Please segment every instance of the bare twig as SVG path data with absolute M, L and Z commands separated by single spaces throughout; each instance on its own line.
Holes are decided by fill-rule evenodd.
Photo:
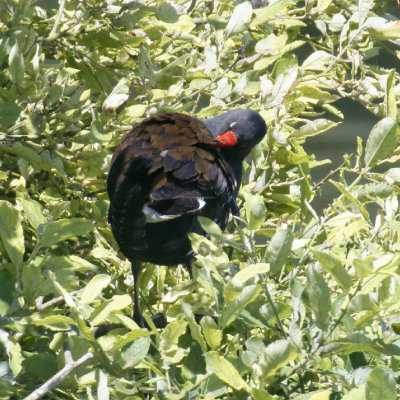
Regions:
M 59 9 L 54 26 L 48 37 L 49 40 L 52 40 L 56 38 L 57 37 L 57 33 L 58 27 L 61 21 L 62 16 L 65 6 L 65 0 L 61 0 Z
M 58 385 L 76 369 L 88 360 L 93 358 L 94 354 L 92 353 L 87 353 L 76 361 L 65 365 L 65 367 L 58 372 L 51 378 L 29 395 L 22 400 L 36 400 L 42 397 L 48 392 Z
M 36 310 L 38 311 L 42 311 L 56 304 L 64 301 L 65 300 L 64 296 L 60 296 L 50 300 L 45 303 L 37 303 L 36 306 Z M 68 293 L 72 296 L 80 292 L 83 289 L 81 289 Z

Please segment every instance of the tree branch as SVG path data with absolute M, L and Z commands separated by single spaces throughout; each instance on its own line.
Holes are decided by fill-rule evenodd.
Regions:
M 76 361 L 71 363 L 66 364 L 63 369 L 58 372 L 51 378 L 29 395 L 22 400 L 36 400 L 42 397 L 48 392 L 58 385 L 69 375 L 76 369 L 88 360 L 93 358 L 94 354 L 92 353 L 87 353 Z

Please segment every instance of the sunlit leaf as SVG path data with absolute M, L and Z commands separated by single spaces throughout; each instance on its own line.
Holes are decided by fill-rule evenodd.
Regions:
M 234 320 L 245 308 L 245 307 L 257 297 L 261 289 L 256 285 L 249 285 L 245 286 L 238 296 L 224 308 L 221 314 L 219 321 L 219 326 L 223 328 L 227 326 L 234 321 Z
M 98 274 L 92 278 L 90 282 L 86 285 L 82 293 L 81 300 L 82 304 L 89 303 L 95 299 L 101 292 L 111 281 L 111 276 L 103 274 Z
M 346 293 L 348 291 L 352 284 L 351 276 L 348 273 L 344 268 L 342 264 L 338 258 L 331 254 L 325 251 L 324 252 L 313 249 L 311 249 L 314 255 L 324 268 L 332 274 L 338 283 Z
M 205 353 L 206 364 L 208 369 L 216 375 L 220 379 L 226 383 L 230 386 L 237 390 L 243 389 L 247 389 L 247 385 L 245 381 L 241 377 L 235 367 L 227 360 L 222 356 L 220 356 L 218 352 L 213 351 L 211 352 Z
M 373 167 L 381 160 L 390 155 L 397 146 L 400 135 L 400 129 L 398 123 L 393 119 L 388 116 L 377 123 L 372 129 L 366 143 L 364 160 L 366 167 Z
M 259 364 L 264 374 L 267 376 L 273 375 L 275 372 L 290 362 L 298 357 L 298 353 L 294 346 L 290 342 L 286 340 L 278 340 L 268 345 L 262 352 Z
M 225 31 L 226 36 L 243 31 L 247 26 L 251 19 L 252 13 L 252 7 L 250 2 L 246 1 L 241 3 L 235 7 L 227 25 Z
M 397 399 L 398 392 L 397 391 L 395 382 L 393 378 L 388 371 L 386 371 L 382 368 L 374 368 L 369 375 L 367 379 L 365 390 L 367 400 L 374 400 L 378 398 L 384 400 L 393 400 Z
M 9 54 L 9 70 L 10 78 L 14 83 L 18 84 L 18 85 L 22 83 L 24 76 L 25 66 L 24 57 L 22 52 L 19 48 L 17 39 L 14 45 L 11 50 Z
M 105 321 L 108 316 L 115 311 L 123 309 L 131 305 L 132 301 L 131 297 L 127 294 L 125 295 L 114 295 L 111 299 L 104 302 L 99 306 L 95 309 L 92 315 L 92 324 L 95 326 Z

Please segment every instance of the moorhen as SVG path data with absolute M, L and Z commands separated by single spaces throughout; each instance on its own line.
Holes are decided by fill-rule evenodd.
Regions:
M 134 319 L 141 327 L 145 324 L 139 308 L 137 283 L 142 261 L 169 266 L 180 264 L 190 265 L 194 256 L 188 236 L 189 232 L 204 233 L 198 221 L 198 216 L 203 216 L 215 221 L 222 230 L 227 226 L 230 211 L 235 215 L 239 215 L 236 199 L 242 176 L 242 162 L 254 146 L 262 140 L 266 132 L 266 123 L 257 112 L 247 109 L 238 109 L 204 120 L 180 113 L 165 112 L 144 120 L 123 137 L 113 156 L 107 182 L 107 188 L 110 200 L 109 219 L 114 236 L 122 252 L 131 261 L 134 280 Z

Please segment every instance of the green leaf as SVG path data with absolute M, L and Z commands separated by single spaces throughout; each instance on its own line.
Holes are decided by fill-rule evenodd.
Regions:
M 4 316 L 7 312 L 11 305 L 14 299 L 15 295 L 15 280 L 11 273 L 6 269 L 0 269 L 0 316 Z
M 21 198 L 21 203 L 24 209 L 24 211 L 27 217 L 29 222 L 34 229 L 36 230 L 41 223 L 43 225 L 46 224 L 47 219 L 43 214 L 42 208 L 41 204 L 34 200 L 22 199 Z
M 372 225 L 368 211 L 361 202 L 346 189 L 341 183 L 330 180 L 328 181 L 333 184 L 344 196 L 347 200 L 351 202 L 359 211 L 360 213 L 368 223 Z
M 241 32 L 241 31 L 245 30 L 251 19 L 253 9 L 250 2 L 246 1 L 241 3 L 235 7 L 227 25 L 225 32 L 225 36 L 228 37 L 232 34 Z
M 264 274 L 270 271 L 270 267 L 268 264 L 264 263 L 258 263 L 256 264 L 252 264 L 241 270 L 237 273 L 234 275 L 234 279 L 244 283 L 260 274 Z
M 307 57 L 304 61 L 301 68 L 304 70 L 321 71 L 321 72 L 325 70 L 328 65 L 332 62 L 333 58 L 332 54 L 326 52 L 322 50 L 317 50 L 319 51 L 314 52 L 308 57 Z
M 363 384 L 359 386 L 355 388 L 354 388 L 343 396 L 342 400 L 366 400 L 365 386 L 367 385 Z
M 369 375 L 367 379 L 365 390 L 366 396 L 366 400 L 394 400 L 398 399 L 397 394 L 396 384 L 392 376 L 387 371 L 382 368 L 377 367 L 372 370 Z
M 146 357 L 150 349 L 151 341 L 149 336 L 143 336 L 136 339 L 127 346 L 123 339 L 124 344 L 124 348 L 122 350 L 118 350 L 124 362 L 123 368 L 125 369 L 134 367 Z M 151 333 L 147 331 L 147 335 Z
M 121 310 L 131 305 L 132 301 L 131 297 L 127 294 L 125 295 L 114 295 L 111 299 L 104 302 L 98 307 L 94 311 L 92 315 L 92 326 L 96 326 L 105 321 L 108 316 L 115 311 Z
M 220 99 L 223 99 L 227 97 L 231 94 L 232 89 L 232 85 L 227 78 L 223 78 L 219 80 L 217 84 L 217 88 L 212 92 L 214 96 Z
M 349 290 L 352 285 L 351 277 L 345 269 L 342 264 L 338 257 L 334 255 L 327 252 L 323 252 L 313 249 L 311 250 L 315 257 L 327 271 L 331 273 L 335 279 L 345 292 Z
M 187 322 L 179 319 L 168 324 L 160 336 L 161 340 L 160 344 L 161 346 L 161 354 L 163 359 L 169 363 L 175 364 L 181 361 L 185 355 L 184 351 L 178 344 L 179 339 L 186 333 L 188 324 Z
M 60 315 L 54 315 L 42 318 L 33 321 L 34 325 L 39 326 L 44 326 L 49 329 L 55 331 L 63 331 L 61 330 L 67 331 L 71 330 L 71 326 L 75 326 L 78 324 L 71 318 L 66 316 Z
M 25 65 L 23 56 L 22 51 L 19 51 L 18 40 L 16 40 L 14 45 L 11 50 L 9 54 L 9 72 L 11 81 L 19 85 L 21 84 L 24 78 Z
M 195 318 L 193 312 L 188 304 L 182 301 L 182 309 L 187 320 L 189 324 L 189 327 L 191 332 L 192 338 L 198 342 L 203 352 L 207 352 L 207 346 L 201 331 L 200 326 L 196 323 Z
M 108 111 L 117 109 L 121 106 L 128 100 L 129 96 L 129 92 L 128 81 L 126 78 L 122 78 L 114 88 L 107 98 L 105 100 L 103 104 L 103 109 Z
M 36 172 L 40 172 L 42 165 L 42 160 L 39 154 L 35 151 L 29 147 L 22 145 L 18 142 L 10 146 L 0 144 L 0 151 L 8 152 L 9 153 L 14 154 L 25 159 L 26 161 L 30 163 Z
M 81 218 L 72 218 L 70 219 L 63 219 L 53 222 L 46 224 L 45 228 L 40 238 L 40 247 L 50 247 L 56 243 L 62 241 L 78 236 L 83 235 L 93 230 L 93 225 L 92 221 Z
M 397 146 L 400 135 L 400 129 L 398 123 L 392 118 L 386 117 L 374 125 L 366 142 L 364 162 L 366 167 L 373 167 L 380 161 L 391 155 L 393 151 Z
M 248 221 L 249 229 L 256 230 L 262 226 L 265 221 L 266 213 L 266 208 L 264 203 L 264 199 L 261 195 L 255 194 L 245 193 L 244 196 L 246 201 L 245 204 L 246 213 Z
M 222 329 L 232 323 L 236 318 L 246 307 L 246 306 L 256 298 L 261 290 L 260 286 L 254 285 L 245 286 L 238 296 L 231 302 L 226 305 L 222 311 L 221 316 L 219 320 L 219 325 Z
M 319 12 L 323 12 L 324 11 L 329 7 L 333 0 L 318 0 L 317 3 L 317 8 Z
M 382 28 L 377 31 L 379 35 L 380 38 L 387 40 L 396 40 L 400 38 L 400 21 L 396 20 L 397 21 L 391 21 L 386 23 Z
M 49 88 L 48 93 L 44 101 L 44 105 L 47 107 L 50 107 L 57 103 L 61 98 L 63 93 L 63 89 L 60 85 L 54 84 Z
M 242 251 L 242 247 L 235 242 L 231 240 L 226 239 L 223 233 L 218 225 L 213 221 L 207 218 L 203 217 L 198 217 L 198 220 L 201 226 L 204 230 L 205 232 L 211 236 L 212 236 L 223 243 L 229 245 L 233 247 L 239 251 Z M 196 239 L 202 239 L 203 241 L 202 237 L 200 237 Z M 190 237 L 192 237 L 191 234 Z
M 237 390 L 242 390 L 240 389 L 248 390 L 248 387 L 246 383 L 242 378 L 236 368 L 227 360 L 224 357 L 220 356 L 218 352 L 214 351 L 205 353 L 206 364 L 208 369 L 224 382 L 233 388 Z
M 98 274 L 92 278 L 90 282 L 86 285 L 82 293 L 81 301 L 83 304 L 87 304 L 91 302 L 101 293 L 103 289 L 109 285 L 111 281 L 111 276 L 103 274 Z
M 157 13 L 157 18 L 162 21 L 166 22 L 171 23 L 177 22 L 179 18 L 179 15 L 174 7 L 168 3 L 162 3 L 159 8 L 158 12 Z
M 165 350 L 169 349 L 173 346 L 178 344 L 179 338 L 186 333 L 186 329 L 188 325 L 188 322 L 183 320 L 175 320 L 167 325 L 161 335 L 162 344 Z
M 250 27 L 253 28 L 261 24 L 263 24 L 276 17 L 280 13 L 284 14 L 284 9 L 292 2 L 289 0 L 279 0 L 271 5 L 254 10 L 255 18 L 251 21 Z
M 281 271 L 290 253 L 293 240 L 293 236 L 292 232 L 288 229 L 281 229 L 275 233 L 271 240 L 266 252 L 265 261 L 270 263 L 271 272 L 274 274 L 279 274 Z
M 102 371 L 99 367 L 96 371 L 97 391 L 97 400 L 109 400 L 110 398 L 110 393 L 108 385 L 107 375 Z
M 53 354 L 49 352 L 45 352 L 43 353 L 35 354 L 25 359 L 22 364 L 24 368 L 26 373 L 30 378 L 38 381 L 42 381 L 46 380 L 55 375 L 58 369 L 57 357 Z
M 223 336 L 222 330 L 218 329 L 217 325 L 214 320 L 210 317 L 206 316 L 201 319 L 200 324 L 202 328 L 205 340 L 206 340 L 208 346 L 212 349 L 216 349 L 220 346 Z
M 311 157 L 307 155 L 301 155 L 297 154 L 292 151 L 285 149 L 279 149 L 275 154 L 276 161 L 280 164 L 296 164 L 294 165 L 306 163 L 310 161 L 311 161 Z
M 19 117 L 21 112 L 21 110 L 18 105 L 13 102 L 9 101 L 5 101 L 0 103 L 0 128 L 4 128 L 9 126 L 15 123 Z
M 262 390 L 256 388 L 252 388 L 251 391 L 252 400 L 274 400 L 274 397 L 268 394 L 263 390 Z
M 142 117 L 145 112 L 147 108 L 147 106 L 143 104 L 134 104 L 136 105 L 129 106 L 124 109 L 121 113 L 122 118 L 137 118 Z
M 386 116 L 391 118 L 394 120 L 398 119 L 397 118 L 397 109 L 395 89 L 395 69 L 392 69 L 388 75 L 387 78 L 385 92 L 385 102 Z
M 314 315 L 314 322 L 321 330 L 325 330 L 329 327 L 330 315 L 331 299 L 330 292 L 329 288 L 323 277 L 315 270 L 313 266 L 307 266 L 307 291 L 309 303 Z
M 0 236 L 11 262 L 17 267 L 21 266 L 23 261 L 23 257 L 25 250 L 23 229 L 16 210 L 14 209 L 10 203 L 4 200 L 0 200 Z
M 295 347 L 287 340 L 277 340 L 266 347 L 263 351 L 260 358 L 259 364 L 265 376 L 274 375 L 276 371 L 288 364 L 292 361 L 298 357 L 298 353 Z
M 113 351 L 119 352 L 124 347 L 136 341 L 141 338 L 150 336 L 153 333 L 145 328 L 137 328 L 137 324 L 133 320 L 126 316 L 121 314 L 120 314 L 113 316 L 122 322 L 124 326 L 125 326 L 132 330 L 124 336 L 119 336 L 118 341 L 115 342 L 113 346 Z
M 298 138 L 302 138 L 314 136 L 322 133 L 340 124 L 326 119 L 315 119 L 308 121 L 298 129 L 294 133 L 294 137 Z

